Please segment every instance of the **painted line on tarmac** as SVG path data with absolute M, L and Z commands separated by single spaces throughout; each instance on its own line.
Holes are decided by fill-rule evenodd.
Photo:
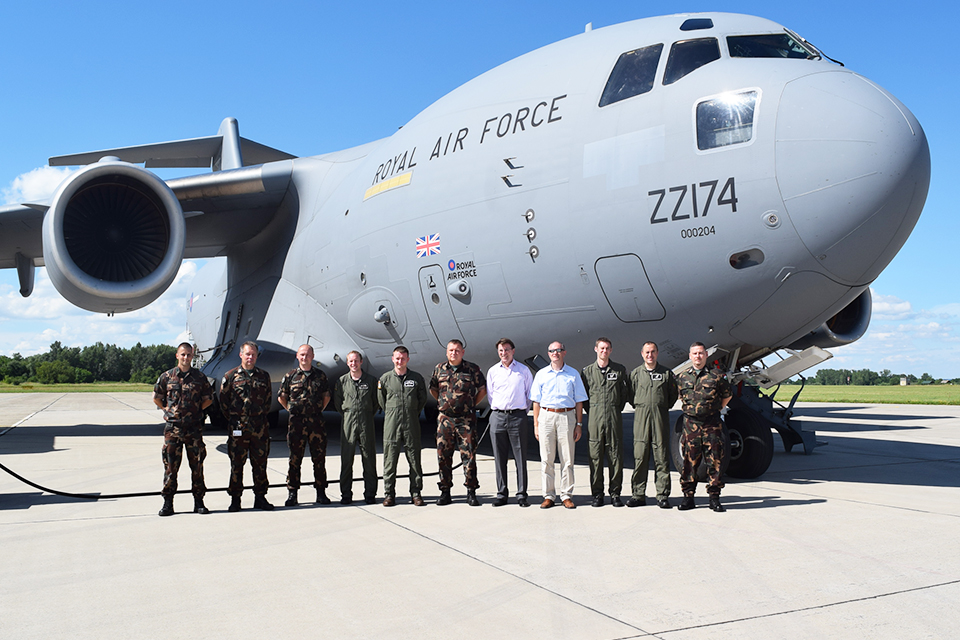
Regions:
M 643 629 L 597 609 L 586 605 L 570 597 L 546 587 L 533 581 L 450 545 L 387 518 L 369 509 L 363 509 L 368 513 L 390 524 L 456 553 L 530 585 L 539 590 L 544 591 L 562 599 L 577 607 L 590 611 L 610 620 L 640 632 L 644 636 L 656 635 Z M 625 636 L 622 638 L 635 638 L 640 636 Z
M 0 433 L 0 437 L 27 421 L 36 415 L 44 411 L 56 402 L 63 398 L 66 394 L 62 394 L 40 409 L 30 414 L 11 426 L 1 432 Z
M 657 631 L 655 635 L 675 633 L 757 620 L 798 613 L 802 613 L 873 600 L 949 586 L 960 584 L 960 579 L 945 582 L 895 591 L 819 605 L 772 613 L 704 624 Z

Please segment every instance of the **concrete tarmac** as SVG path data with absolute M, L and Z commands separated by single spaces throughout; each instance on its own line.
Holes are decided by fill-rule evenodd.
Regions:
M 86 500 L 50 495 L 0 473 L 0 637 L 11 639 L 164 637 L 169 638 L 652 638 L 957 638 L 954 614 L 960 590 L 960 407 L 810 403 L 799 405 L 799 416 L 826 444 L 808 456 L 778 448 L 769 471 L 759 481 L 728 481 L 722 497 L 727 513 L 710 512 L 701 486 L 695 510 L 590 507 L 585 439 L 578 444 L 577 509 L 539 509 L 540 477 L 537 456 L 528 464 L 532 507 L 490 506 L 495 485 L 492 457 L 479 455 L 481 508 L 465 505 L 461 471 L 455 470 L 454 505 L 436 507 L 436 477 L 425 477 L 425 508 L 412 507 L 399 478 L 399 506 L 340 505 L 337 483 L 327 491 L 335 504 L 282 508 L 286 490 L 270 489 L 274 512 L 252 511 L 253 492 L 243 494 L 243 512 L 228 513 L 229 496 L 218 490 L 207 494 L 211 515 L 193 515 L 190 494 L 177 496 L 175 517 L 159 518 L 160 496 Z M 59 491 L 100 495 L 160 491 L 162 420 L 148 393 L 0 395 L 0 463 L 34 482 Z M 208 488 L 226 487 L 229 472 L 224 433 L 206 434 Z M 276 432 L 269 463 L 270 483 L 285 482 L 287 448 Z M 338 439 L 332 437 L 326 467 L 331 480 L 339 477 Z M 431 438 L 424 437 L 423 471 L 437 471 Z M 624 498 L 628 497 L 632 447 L 627 424 Z M 189 489 L 189 469 L 184 458 L 179 487 Z M 677 473 L 672 474 L 674 505 L 680 492 Z M 310 487 L 301 490 L 301 501 L 313 498 Z

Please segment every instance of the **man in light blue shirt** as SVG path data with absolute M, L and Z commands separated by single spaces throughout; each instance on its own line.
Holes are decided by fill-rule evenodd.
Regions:
M 551 364 L 537 372 L 529 395 L 533 403 L 534 432 L 540 446 L 541 472 L 544 500 L 540 508 L 549 508 L 555 505 L 557 497 L 555 485 L 555 458 L 559 451 L 561 467 L 560 498 L 565 508 L 574 509 L 575 505 L 572 499 L 574 484 L 573 456 L 576 442 L 580 439 L 582 426 L 582 404 L 588 397 L 579 373 L 571 367 L 564 364 L 565 349 L 562 343 L 553 341 L 548 348 Z

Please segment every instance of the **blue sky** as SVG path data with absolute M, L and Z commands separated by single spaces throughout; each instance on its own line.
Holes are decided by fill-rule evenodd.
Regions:
M 530 50 L 581 32 L 590 21 L 596 28 L 647 16 L 690 11 L 724 11 L 754 14 L 778 21 L 894 94 L 916 114 L 930 140 L 933 174 L 925 211 L 905 247 L 873 285 L 874 315 L 870 330 L 858 343 L 835 350 L 828 367 L 883 369 L 952 378 L 960 376 L 960 287 L 953 281 L 960 226 L 956 211 L 959 130 L 954 112 L 959 96 L 954 38 L 942 28 L 960 23 L 957 4 L 928 1 L 686 2 L 552 2 L 335 3 L 331 2 L 57 2 L 1 3 L 0 17 L 5 33 L 0 55 L 0 203 L 38 197 L 53 187 L 60 177 L 41 169 L 52 155 L 215 134 L 223 117 L 238 117 L 241 135 L 297 155 L 315 155 L 386 137 L 439 97 L 486 70 Z M 20 299 L 15 271 L 0 271 L 0 354 L 44 352 L 54 339 L 73 346 L 102 341 L 128 346 L 134 343 L 175 343 L 185 324 L 184 304 L 197 263 L 187 262 L 171 289 L 147 309 L 110 318 L 80 311 L 57 296 L 41 268 L 33 297 Z

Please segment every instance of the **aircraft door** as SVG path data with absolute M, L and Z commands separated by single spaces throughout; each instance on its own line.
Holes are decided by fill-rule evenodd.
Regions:
M 456 321 L 445 284 L 445 275 L 440 265 L 430 265 L 421 268 L 419 272 L 421 294 L 426 311 L 435 336 L 441 346 L 445 346 L 450 339 L 456 338 L 466 343 Z
M 665 317 L 665 310 L 656 295 L 648 278 L 640 258 L 634 254 L 601 257 L 595 264 L 595 271 L 602 290 L 615 315 L 623 322 L 639 322 L 660 320 Z

